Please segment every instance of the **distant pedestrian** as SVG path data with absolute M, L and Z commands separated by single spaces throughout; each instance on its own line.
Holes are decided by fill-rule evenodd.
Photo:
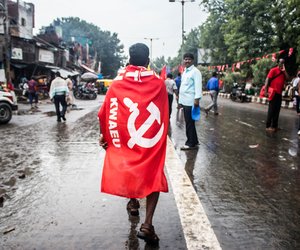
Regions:
M 177 101 L 178 99 L 178 92 L 176 84 L 174 80 L 173 79 L 173 75 L 170 73 L 168 73 L 165 81 L 166 87 L 168 94 L 169 112 L 169 119 L 171 116 L 172 110 L 172 106 L 174 95 L 175 93 L 176 99 Z
M 179 93 L 181 82 L 181 74 L 179 71 L 178 73 L 175 79 L 174 79 L 176 84 L 178 93 Z
M 217 73 L 213 71 L 212 76 L 207 83 L 206 87 L 208 91 L 209 90 L 212 102 L 209 105 L 205 107 L 206 116 L 208 116 L 209 112 L 213 107 L 214 109 L 214 115 L 218 115 L 218 108 L 217 101 L 219 90 L 219 81 L 217 77 Z
M 66 80 L 67 86 L 69 90 L 69 94 L 67 98 L 67 105 L 73 107 L 75 106 L 74 102 L 75 100 L 73 92 L 73 81 L 71 76 L 69 74 Z
M 57 122 L 61 122 L 61 118 L 62 119 L 66 122 L 65 113 L 66 115 L 67 106 L 66 97 L 68 96 L 69 92 L 66 81 L 62 78 L 59 71 L 58 70 L 55 74 L 55 79 L 51 82 L 50 91 L 50 98 L 53 102 L 54 101 L 56 112 L 57 118 Z M 62 107 L 62 111 L 60 111 L 60 104 Z
M 270 87 L 274 90 L 275 94 L 273 98 L 269 102 L 267 118 L 266 125 L 266 132 L 271 133 L 277 132 L 278 130 L 278 123 L 282 100 L 282 92 L 284 88 L 286 81 L 289 77 L 285 69 L 285 61 L 282 57 L 278 61 L 278 65 L 270 70 L 265 81 L 265 96 L 268 97 L 268 88 Z
M 298 72 L 297 76 L 294 80 L 293 78 L 293 83 L 292 81 L 294 92 L 294 96 L 296 100 L 296 110 L 298 117 L 299 121 L 298 122 L 298 135 L 300 135 L 300 72 Z
M 195 122 L 192 118 L 192 110 L 193 106 L 195 107 L 199 107 L 199 103 L 202 96 L 202 76 L 200 71 L 193 65 L 194 59 L 194 55 L 191 53 L 186 53 L 183 57 L 185 68 L 184 72 L 183 72 L 181 80 L 181 84 L 179 94 L 179 105 L 182 105 L 184 113 L 186 133 L 187 140 L 181 150 L 185 150 L 196 149 L 199 143 L 195 126 Z
M 31 106 L 32 109 L 33 107 L 33 99 L 35 102 L 35 108 L 38 108 L 38 92 L 37 94 L 38 83 L 33 79 L 35 78 L 31 78 L 29 82 L 28 83 L 28 92 L 29 102 Z

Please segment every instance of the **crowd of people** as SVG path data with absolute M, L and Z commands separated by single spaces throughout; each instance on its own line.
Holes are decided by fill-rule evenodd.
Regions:
M 186 141 L 180 150 L 189 150 L 196 149 L 199 144 L 193 111 L 199 107 L 202 96 L 202 74 L 194 65 L 194 55 L 190 53 L 183 54 L 184 71 L 174 79 L 171 73 L 164 79 L 148 68 L 149 60 L 149 49 L 145 44 L 137 43 L 129 48 L 130 59 L 125 69 L 120 71 L 107 93 L 104 102 L 99 111 L 98 115 L 100 131 L 99 145 L 106 150 L 101 183 L 101 191 L 110 194 L 128 198 L 127 209 L 130 216 L 139 216 L 140 203 L 138 199 L 146 197 L 146 216 L 136 236 L 149 244 L 158 245 L 159 239 L 153 225 L 153 217 L 158 201 L 160 192 L 168 192 L 168 186 L 164 171 L 164 164 L 166 152 L 166 139 L 169 122 L 172 112 L 172 103 L 175 96 L 179 108 L 183 111 L 185 122 Z M 285 82 L 289 77 L 285 70 L 284 59 L 279 59 L 277 67 L 271 69 L 266 78 L 265 87 L 267 91 L 265 95 L 268 97 L 268 89 L 273 88 L 275 95 L 269 103 L 266 125 L 266 132 L 276 132 L 278 128 L 278 121 L 281 104 L 281 95 Z M 204 109 L 207 115 L 213 107 L 214 114 L 218 116 L 218 107 L 217 100 L 220 84 L 216 71 L 212 75 L 205 87 L 209 90 L 212 101 Z M 297 111 L 300 126 L 299 98 L 300 88 L 299 80 L 300 73 L 293 81 L 297 100 Z
M 67 121 L 65 116 L 66 112 L 68 106 L 75 107 L 75 100 L 73 92 L 74 82 L 72 76 L 68 75 L 67 78 L 62 78 L 58 70 L 54 75 L 54 79 L 48 83 L 44 79 L 42 84 L 38 82 L 38 80 L 33 77 L 28 80 L 24 77 L 19 87 L 23 90 L 22 95 L 27 98 L 32 109 L 38 109 L 39 98 L 41 85 L 45 86 L 46 90 L 47 96 L 49 95 L 51 101 L 54 103 L 58 122 Z

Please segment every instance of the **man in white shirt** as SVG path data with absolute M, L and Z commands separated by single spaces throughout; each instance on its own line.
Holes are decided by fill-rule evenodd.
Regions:
M 191 53 L 185 53 L 183 57 L 185 68 L 184 72 L 183 72 L 181 80 L 181 84 L 179 94 L 179 103 L 183 108 L 186 127 L 186 133 L 187 139 L 184 146 L 180 150 L 185 150 L 196 149 L 199 143 L 195 126 L 195 122 L 192 118 L 192 110 L 193 106 L 195 107 L 199 107 L 199 103 L 202 96 L 202 76 L 200 71 L 193 65 L 194 59 L 194 55 Z
M 173 75 L 170 73 L 168 73 L 165 81 L 166 87 L 168 93 L 169 111 L 169 119 L 171 116 L 172 110 L 172 106 L 174 95 L 175 93 L 177 100 L 178 98 L 178 90 L 176 84 L 176 83 L 173 79 Z
M 56 111 L 57 118 L 57 122 L 61 122 L 61 118 L 62 119 L 66 122 L 65 114 L 67 109 L 67 105 L 66 98 L 69 94 L 69 89 L 68 89 L 66 81 L 62 78 L 61 77 L 60 72 L 57 71 L 55 74 L 55 78 L 51 83 L 49 94 L 50 95 L 50 99 L 54 102 Z M 60 111 L 60 104 L 62 107 L 62 111 Z

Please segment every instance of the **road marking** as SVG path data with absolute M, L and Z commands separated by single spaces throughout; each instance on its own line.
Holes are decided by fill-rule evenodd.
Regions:
M 237 122 L 241 124 L 245 125 L 249 127 L 254 128 L 254 126 L 248 123 L 240 121 L 241 120 L 234 120 Z
M 179 213 L 179 215 L 185 238 L 187 247 L 189 250 L 200 249 L 211 249 L 216 250 L 221 249 L 220 245 L 208 219 L 201 203 L 194 189 L 190 180 L 185 171 L 182 163 L 178 156 L 170 139 L 168 139 L 166 163 L 166 167 L 172 188 Z

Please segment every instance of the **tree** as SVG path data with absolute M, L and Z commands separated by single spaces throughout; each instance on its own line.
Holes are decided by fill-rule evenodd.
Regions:
M 263 86 L 265 82 L 265 80 L 270 69 L 274 67 L 276 65 L 272 60 L 268 59 L 265 58 L 258 61 L 256 64 L 252 65 L 253 75 L 253 83 L 255 83 L 259 88 Z
M 116 76 L 118 69 L 122 66 L 125 59 L 123 55 L 123 51 L 124 47 L 120 42 L 116 33 L 112 33 L 108 31 L 102 31 L 100 28 L 77 17 L 70 17 L 66 18 L 58 19 L 54 22 L 58 22 L 62 28 L 63 40 L 67 42 L 71 42 L 73 38 L 84 46 L 88 43 L 90 48 L 90 54 L 96 56 L 96 61 L 101 63 L 101 73 L 105 76 L 112 78 L 112 77 Z
M 192 29 L 187 36 L 185 42 L 181 48 L 181 51 L 183 51 L 182 55 L 183 54 L 188 52 L 193 54 L 195 59 L 195 63 L 197 63 L 197 54 L 200 43 L 200 28 L 194 28 L 196 29 Z
M 220 64 L 231 63 L 231 59 L 228 56 L 228 46 L 225 44 L 223 31 L 221 29 L 225 22 L 225 16 L 226 10 L 225 6 L 224 1 L 220 0 L 205 0 L 201 2 L 205 8 L 210 14 L 207 19 L 205 23 L 200 26 L 200 47 L 206 49 L 210 49 L 211 53 L 212 63 L 215 64 Z
M 298 7 L 300 4 L 300 0 L 278 0 L 280 1 L 266 0 L 245 1 L 241 0 L 202 0 L 201 3 L 209 13 L 208 19 L 201 27 L 201 46 L 212 49 L 212 59 L 214 63 L 231 63 L 236 61 L 240 61 L 285 49 L 286 50 L 292 47 L 298 52 L 300 48 L 300 11 Z

